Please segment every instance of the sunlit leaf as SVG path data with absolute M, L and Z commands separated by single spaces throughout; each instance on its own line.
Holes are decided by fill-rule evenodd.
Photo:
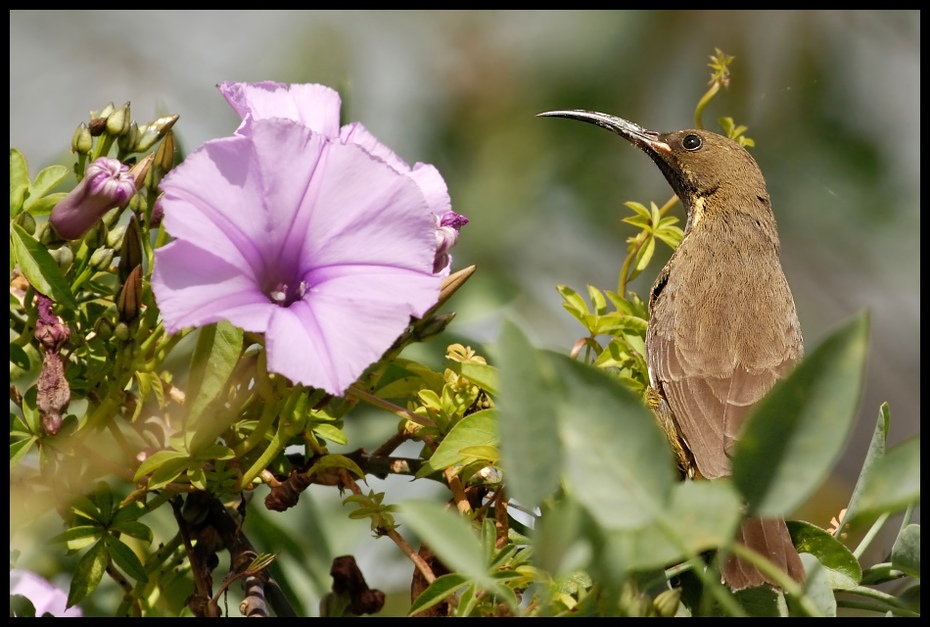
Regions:
M 846 546 L 827 531 L 809 523 L 800 521 L 788 521 L 787 525 L 794 544 L 799 552 L 812 554 L 820 563 L 825 570 L 831 588 L 835 590 L 850 590 L 858 586 L 862 578 L 862 570 L 859 561 Z
M 51 256 L 46 248 L 17 224 L 12 224 L 10 232 L 12 249 L 19 267 L 32 286 L 38 291 L 70 309 L 76 309 L 77 305 L 70 288 L 57 263 Z
M 67 607 L 70 607 L 82 601 L 97 588 L 105 571 L 109 558 L 107 547 L 104 540 L 100 540 L 79 560 L 75 568 L 68 596 Z

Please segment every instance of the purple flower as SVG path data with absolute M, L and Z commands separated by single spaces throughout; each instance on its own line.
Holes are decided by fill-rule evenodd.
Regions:
M 255 120 L 281 118 L 299 121 L 305 126 L 334 140 L 358 145 L 372 156 L 384 162 L 398 173 L 411 178 L 420 188 L 431 211 L 440 219 L 450 213 L 462 219 L 455 226 L 455 236 L 444 250 L 440 242 L 447 242 L 437 221 L 437 248 L 435 262 L 436 272 L 444 276 L 449 275 L 451 258 L 447 253 L 457 239 L 457 230 L 469 220 L 451 211 L 451 203 L 445 182 L 435 166 L 417 162 L 412 168 L 392 151 L 381 143 L 360 123 L 351 123 L 339 128 L 340 97 L 338 93 L 330 88 L 319 84 L 286 84 L 271 82 L 254 83 L 220 83 L 218 87 L 231 106 L 243 118 L 236 134 L 247 134 Z
M 60 236 L 68 240 L 78 239 L 85 233 L 109 210 L 127 203 L 136 191 L 135 181 L 130 173 L 129 168 L 116 159 L 101 157 L 87 166 L 84 177 L 73 190 L 57 203 L 50 215 L 50 221 Z
M 435 215 L 451 210 L 445 184 L 434 167 L 420 164 L 411 169 L 359 125 L 338 126 L 340 101 L 336 92 L 318 85 L 259 84 L 221 84 L 220 89 L 244 120 L 234 136 L 206 142 L 161 182 L 165 229 L 177 239 L 157 251 L 152 284 L 168 332 L 225 320 L 248 331 L 265 333 L 268 369 L 297 382 L 340 395 L 374 362 L 378 360 L 409 323 L 410 316 L 421 316 L 437 301 L 442 275 L 433 272 L 437 248 Z
M 33 572 L 19 569 L 10 569 L 10 595 L 22 595 L 31 601 L 35 609 L 35 616 L 40 617 L 47 613 L 56 616 L 82 616 L 81 608 L 76 606 L 67 609 L 67 594 L 43 578 Z

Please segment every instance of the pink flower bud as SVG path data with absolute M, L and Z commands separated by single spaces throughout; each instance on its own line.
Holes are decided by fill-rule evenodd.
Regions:
M 82 181 L 56 205 L 51 214 L 50 221 L 60 236 L 66 239 L 78 239 L 85 233 L 110 209 L 127 203 L 136 190 L 134 180 L 127 167 L 118 160 L 103 157 L 96 160 L 88 166 Z

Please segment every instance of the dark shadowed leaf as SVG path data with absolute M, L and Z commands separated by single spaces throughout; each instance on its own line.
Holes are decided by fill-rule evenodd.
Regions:
M 636 529 L 652 521 L 666 504 L 675 481 L 674 466 L 668 442 L 644 404 L 614 379 L 600 370 L 555 353 L 547 353 L 548 360 L 554 366 L 559 383 L 557 401 L 559 432 L 565 453 L 565 476 L 575 497 L 584 505 L 605 529 Z
M 763 517 L 785 516 L 803 504 L 826 477 L 844 446 L 854 421 L 863 381 L 868 341 L 868 316 L 862 313 L 829 337 L 803 361 L 761 401 L 743 428 L 732 465 L 734 482 L 747 500 L 751 511 Z
M 520 329 L 513 322 L 506 322 L 502 330 L 499 345 L 501 395 L 498 403 L 501 461 L 510 494 L 527 508 L 535 508 L 558 487 L 562 456 L 556 419 L 554 389 L 558 384 L 557 376 L 552 368 L 531 345 Z

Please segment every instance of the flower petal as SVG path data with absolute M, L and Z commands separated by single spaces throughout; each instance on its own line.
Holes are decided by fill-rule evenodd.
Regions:
M 325 169 L 317 195 L 313 200 L 312 215 L 305 234 L 304 255 L 313 259 L 314 267 L 345 264 L 369 264 L 407 268 L 431 274 L 435 252 L 435 219 L 427 206 L 420 189 L 409 177 L 400 174 L 355 145 L 332 144 L 327 152 Z
M 282 251 L 293 250 L 285 244 L 295 229 L 301 234 L 309 218 L 300 209 L 326 145 L 326 139 L 295 122 L 280 120 L 267 120 L 254 123 L 251 136 L 236 136 L 207 142 L 164 178 L 160 187 L 165 194 L 160 203 L 165 212 L 164 223 L 166 230 L 176 238 L 192 241 L 250 273 L 258 283 L 270 260 L 274 261 Z
M 166 329 L 170 334 L 187 327 L 195 327 L 225 320 L 248 331 L 264 332 L 274 309 L 278 309 L 259 288 L 255 281 L 238 267 L 208 251 L 187 241 L 177 240 L 158 250 L 157 262 L 153 269 L 152 288 L 161 311 Z
M 243 121 L 236 133 L 242 134 L 250 129 L 253 121 L 274 118 L 284 118 L 299 122 L 314 131 L 331 138 L 338 137 L 341 100 L 339 94 L 330 88 L 319 84 L 296 84 L 290 85 L 268 81 L 256 83 L 238 83 L 226 82 L 216 85 Z
M 335 268 L 320 274 L 322 282 L 312 288 L 302 301 L 286 309 L 278 308 L 273 315 L 266 338 L 269 370 L 283 374 L 293 381 L 342 395 L 349 386 L 358 379 L 367 367 L 378 360 L 409 324 L 411 315 L 420 316 L 435 302 L 438 295 L 438 283 L 434 277 L 413 272 L 381 267 Z
M 341 128 L 340 137 L 344 142 L 359 145 L 371 154 L 382 160 L 398 172 L 409 176 L 416 182 L 424 196 L 431 211 L 439 215 L 451 210 L 451 201 L 449 197 L 447 186 L 436 168 L 431 165 L 418 163 L 412 168 L 385 145 L 380 142 L 360 123 L 350 123 Z

